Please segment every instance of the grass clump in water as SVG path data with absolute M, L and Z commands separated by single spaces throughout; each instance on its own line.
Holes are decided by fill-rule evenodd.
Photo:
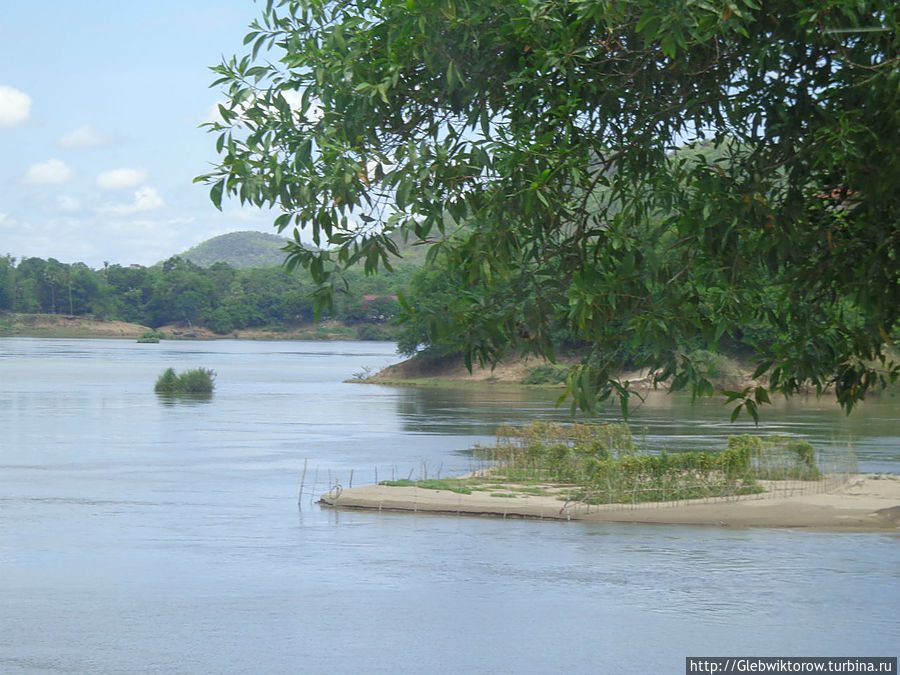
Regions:
M 157 380 L 154 389 L 157 394 L 172 396 L 187 396 L 206 397 L 211 396 L 214 386 L 215 371 L 209 369 L 199 368 L 187 371 L 179 376 L 172 368 L 168 368 Z
M 167 339 L 167 335 L 165 333 L 158 331 L 147 331 L 140 336 L 137 340 L 138 343 L 149 343 L 153 344 L 158 343 L 163 339 Z

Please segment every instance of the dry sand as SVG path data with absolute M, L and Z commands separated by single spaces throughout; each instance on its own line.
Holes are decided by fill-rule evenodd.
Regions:
M 565 502 L 551 496 L 522 495 L 514 497 L 493 497 L 483 491 L 466 495 L 444 490 L 376 485 L 352 488 L 324 495 L 319 503 L 333 507 L 478 516 L 509 517 L 627 523 L 641 523 L 743 527 L 793 528 L 838 532 L 900 532 L 900 476 L 879 474 L 859 474 L 850 477 L 843 485 L 824 493 L 814 488 L 798 488 L 789 493 L 760 494 L 740 497 L 639 504 L 586 505 L 580 502 Z
M 0 312 L 0 335 L 5 336 L 84 338 L 135 338 L 152 329 L 146 326 L 114 320 L 101 320 L 88 317 L 54 314 L 25 314 Z

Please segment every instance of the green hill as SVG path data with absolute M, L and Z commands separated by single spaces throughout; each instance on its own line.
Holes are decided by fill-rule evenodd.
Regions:
M 205 241 L 190 249 L 177 255 L 201 267 L 209 267 L 218 262 L 224 262 L 236 269 L 247 269 L 282 265 L 286 254 L 281 249 L 289 240 L 283 237 L 257 231 L 240 231 L 217 236 Z M 394 263 L 418 266 L 424 263 L 427 247 L 404 244 L 399 237 L 395 235 L 403 260 Z
M 281 249 L 289 240 L 276 235 L 255 231 L 240 231 L 217 236 L 201 243 L 179 255 L 201 267 L 209 267 L 218 262 L 223 262 L 237 269 L 245 269 L 276 266 L 281 265 L 286 255 Z

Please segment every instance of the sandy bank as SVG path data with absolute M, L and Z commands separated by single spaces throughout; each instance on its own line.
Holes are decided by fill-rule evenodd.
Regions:
M 475 363 L 471 372 L 466 368 L 462 357 L 458 355 L 440 356 L 419 355 L 389 366 L 368 378 L 366 382 L 381 384 L 429 384 L 442 383 L 471 384 L 520 384 L 533 367 L 549 363 L 539 358 L 511 358 L 492 366 L 482 367 Z M 563 360 L 568 364 L 575 363 L 574 359 Z
M 97 319 L 92 317 L 57 314 L 27 314 L 7 312 L 0 312 L 0 337 L 81 338 L 137 338 L 154 329 L 144 325 L 114 320 Z M 253 340 L 356 340 L 356 330 L 334 321 L 323 321 L 316 324 L 294 326 L 280 330 L 262 327 L 241 329 L 225 334 L 217 334 L 201 326 L 185 326 L 178 324 L 167 324 L 156 329 L 169 339 L 182 340 L 244 339 Z
M 465 366 L 461 355 L 436 356 L 420 354 L 387 367 L 361 381 L 374 384 L 419 386 L 508 385 L 563 389 L 566 383 L 546 381 L 542 384 L 527 384 L 537 368 L 561 369 L 581 363 L 581 358 L 576 355 L 560 355 L 555 364 L 535 356 L 510 356 L 491 366 L 483 367 L 474 362 L 471 372 Z M 762 381 L 752 379 L 747 368 L 733 360 L 728 373 L 714 379 L 713 383 L 717 390 L 739 390 Z M 668 390 L 666 383 L 654 384 L 654 378 L 647 368 L 639 371 L 619 373 L 619 379 L 628 382 L 631 390 L 645 395 Z
M 753 495 L 743 497 L 636 504 L 589 505 L 579 502 L 565 502 L 551 496 L 520 495 L 515 497 L 497 497 L 481 491 L 463 495 L 452 491 L 378 485 L 358 487 L 324 495 L 320 503 L 331 507 L 497 517 L 509 517 L 625 523 L 641 523 L 743 527 L 794 528 L 840 532 L 900 532 L 900 476 L 861 474 L 852 477 L 843 486 L 826 493 L 800 488 L 788 493 Z
M 0 312 L 0 337 L 47 337 L 70 338 L 135 338 L 152 329 L 143 325 L 114 320 L 102 320 L 89 317 L 55 314 L 24 314 L 5 312 Z

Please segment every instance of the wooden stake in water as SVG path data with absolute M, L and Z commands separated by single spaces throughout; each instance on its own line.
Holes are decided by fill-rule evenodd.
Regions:
M 302 508 L 301 503 L 307 469 L 307 464 L 308 458 L 305 457 L 303 470 L 301 478 L 300 487 L 298 497 L 298 507 Z
M 313 482 L 313 488 L 312 492 L 310 496 L 310 504 L 312 504 L 314 499 L 318 483 L 318 470 L 319 472 L 318 465 L 315 470 Z

